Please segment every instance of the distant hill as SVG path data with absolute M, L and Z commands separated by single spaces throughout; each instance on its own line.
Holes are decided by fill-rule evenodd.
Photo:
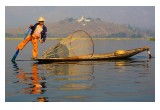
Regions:
M 77 30 L 83 30 L 90 34 L 93 37 L 100 37 L 98 38 L 105 37 L 109 37 L 125 38 L 129 38 L 150 37 L 154 37 L 155 34 L 154 31 L 150 30 L 143 30 L 139 28 L 133 27 L 135 26 L 117 24 L 109 22 L 102 21 L 100 18 L 93 18 L 90 17 L 86 18 L 91 20 L 92 21 L 84 23 L 85 24 L 76 22 L 74 18 L 67 18 L 58 22 L 50 23 L 46 24 L 46 25 L 48 29 L 48 37 L 58 37 L 60 38 L 65 37 Z M 6 29 L 6 37 L 23 37 L 27 28 L 28 27 L 22 27 L 20 28 L 14 28 Z

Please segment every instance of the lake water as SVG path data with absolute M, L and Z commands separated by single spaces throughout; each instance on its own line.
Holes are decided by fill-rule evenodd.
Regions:
M 46 64 L 40 64 L 34 61 L 28 61 L 31 57 L 31 42 L 26 46 L 23 51 L 20 52 L 16 62 L 12 62 L 10 61 L 15 51 L 16 46 L 21 40 L 6 40 L 5 45 L 5 100 L 8 102 L 36 102 L 40 101 L 59 102 L 151 102 L 155 101 L 155 58 L 154 60 L 155 52 L 155 42 L 144 40 L 94 40 L 95 49 L 95 53 L 103 53 L 112 52 L 118 49 L 131 49 L 141 47 L 146 45 L 150 46 L 151 50 L 150 50 L 153 57 L 152 59 L 148 59 L 147 51 L 132 57 L 131 59 L 123 60 L 115 60 L 109 61 L 105 60 L 101 61 L 90 61 L 68 62 L 57 62 Z M 47 40 L 45 44 L 39 45 L 39 54 L 41 54 L 44 50 L 53 45 L 55 45 L 60 41 L 56 40 Z

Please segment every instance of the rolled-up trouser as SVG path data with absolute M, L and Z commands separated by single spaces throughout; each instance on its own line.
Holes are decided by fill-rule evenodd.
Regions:
M 26 46 L 26 45 L 30 40 L 32 43 L 32 54 L 33 58 L 37 58 L 38 56 L 38 39 L 40 38 L 34 35 L 30 36 L 32 35 L 28 35 L 26 38 L 26 40 L 25 38 L 22 42 L 21 41 L 17 47 L 17 51 L 18 49 L 21 50 Z

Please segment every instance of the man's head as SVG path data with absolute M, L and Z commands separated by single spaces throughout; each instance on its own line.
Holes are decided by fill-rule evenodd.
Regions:
M 38 21 L 40 25 L 43 25 L 45 20 L 43 17 L 39 17 Z

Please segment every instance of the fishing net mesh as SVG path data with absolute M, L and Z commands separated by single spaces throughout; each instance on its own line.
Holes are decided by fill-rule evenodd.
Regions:
M 48 49 L 42 54 L 41 58 L 62 58 L 73 57 L 77 57 L 81 56 L 86 55 L 89 57 L 93 57 L 92 56 L 94 52 L 94 44 L 92 39 L 89 34 L 82 30 L 77 30 L 79 31 L 76 31 L 60 41 L 56 46 L 53 46 Z

